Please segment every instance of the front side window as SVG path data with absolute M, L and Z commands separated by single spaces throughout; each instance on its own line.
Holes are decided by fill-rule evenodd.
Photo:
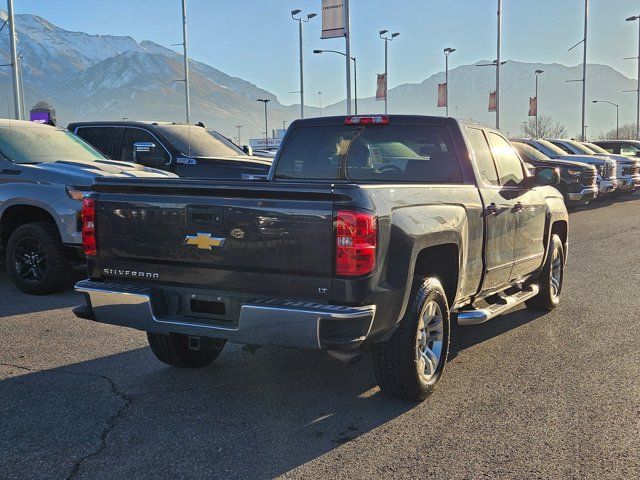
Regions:
M 622 155 L 629 156 L 636 156 L 640 152 L 640 148 L 634 145 L 629 144 L 627 145 L 622 145 L 620 148 L 620 152 Z
M 150 133 L 144 130 L 136 128 L 125 128 L 122 144 L 121 154 L 119 159 L 122 161 L 135 162 L 134 153 L 134 143 L 147 142 L 152 143 L 156 146 L 155 151 L 159 153 L 164 160 L 164 163 L 168 163 L 170 159 L 168 154 L 158 140 Z
M 0 126 L 0 153 L 6 158 L 16 164 L 27 164 L 52 162 L 66 160 L 76 160 L 91 161 L 105 159 L 103 155 L 83 140 L 65 129 L 37 124 L 21 123 L 13 125 Z
M 373 126 L 349 126 L 301 127 L 292 131 L 281 153 L 275 174 L 277 179 L 311 179 L 334 180 L 342 178 L 354 180 L 369 181 L 448 183 L 460 183 L 462 179 L 456 156 L 448 132 L 443 127 L 425 126 L 377 125 Z
M 491 132 L 488 136 L 491 144 L 492 151 L 496 164 L 500 181 L 500 185 L 509 187 L 518 186 L 522 183 L 525 177 L 522 163 L 514 149 L 503 137 Z

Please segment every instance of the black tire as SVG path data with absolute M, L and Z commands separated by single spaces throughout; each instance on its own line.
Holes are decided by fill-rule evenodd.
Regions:
M 564 277 L 564 268 L 565 264 L 564 249 L 562 242 L 559 236 L 554 234 L 551 238 L 544 267 L 537 280 L 540 291 L 535 297 L 525 302 L 527 307 L 534 310 L 550 311 L 557 307 L 560 301 Z M 555 279 L 558 287 L 554 287 L 552 280 L 554 272 L 555 267 Z M 556 261 L 559 261 L 559 270 L 557 270 L 558 265 Z
M 67 286 L 70 276 L 71 268 L 56 226 L 46 222 L 35 222 L 21 225 L 9 237 L 6 253 L 6 262 L 8 274 L 18 289 L 27 294 L 41 295 L 53 293 L 62 290 Z
M 382 392 L 395 397 L 417 402 L 425 400 L 434 390 L 444 371 L 449 350 L 450 330 L 450 314 L 446 295 L 439 281 L 433 278 L 420 278 L 415 281 L 407 310 L 397 329 L 389 340 L 372 346 L 374 372 Z M 422 364 L 419 353 L 420 345 L 421 320 L 422 316 L 433 302 L 438 306 L 441 319 L 441 337 L 440 353 L 435 369 L 430 369 L 433 373 L 429 375 L 425 374 L 426 362 Z M 427 346 L 436 347 L 431 342 L 427 342 Z
M 222 342 L 221 346 L 197 350 L 193 350 L 189 349 L 189 339 L 187 335 L 179 334 L 171 334 L 167 335 L 150 333 L 147 333 L 148 342 L 153 353 L 160 361 L 166 364 L 182 368 L 199 368 L 207 365 L 214 361 L 221 353 L 226 342 Z

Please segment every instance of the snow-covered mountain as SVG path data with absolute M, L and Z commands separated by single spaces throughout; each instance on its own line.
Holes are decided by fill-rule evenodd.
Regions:
M 184 111 L 183 57 L 175 51 L 150 41 L 139 41 L 127 36 L 93 35 L 65 30 L 36 15 L 18 14 L 16 18 L 27 108 L 38 100 L 46 100 L 55 106 L 60 124 L 74 120 L 117 119 L 121 118 L 183 121 Z M 274 127 L 295 118 L 295 108 L 282 106 L 274 95 L 245 80 L 230 76 L 204 63 L 191 60 L 192 120 L 201 121 L 231 136 L 235 131 L 234 125 L 241 124 L 245 127 L 245 135 L 261 136 L 264 130 L 262 105 L 255 102 L 257 98 L 270 98 L 271 121 Z M 10 68 L 2 68 L 0 72 L 0 91 L 8 94 L 0 96 L 0 116 L 12 111 Z M 8 29 L 0 33 L 0 63 L 10 63 Z M 0 10 L 0 23 L 6 19 L 6 12 Z
M 139 41 L 127 36 L 93 35 L 65 30 L 38 16 L 22 14 L 16 17 L 19 40 L 19 52 L 23 58 L 23 74 L 27 108 L 39 100 L 46 100 L 55 105 L 60 123 L 81 120 L 116 119 L 120 118 L 175 121 L 184 121 L 183 57 L 175 51 L 150 41 Z M 256 102 L 256 98 L 268 98 L 270 128 L 278 128 L 284 119 L 289 122 L 298 117 L 299 105 L 283 106 L 273 94 L 246 80 L 234 77 L 201 62 L 191 61 L 192 121 L 201 121 L 229 136 L 235 135 L 235 125 L 244 125 L 243 138 L 262 136 L 264 129 L 263 105 Z M 502 130 L 516 134 L 527 117 L 529 97 L 535 94 L 535 69 L 544 70 L 539 86 L 539 111 L 565 124 L 574 136 L 580 129 L 581 84 L 566 82 L 581 78 L 581 66 L 569 67 L 557 64 L 537 64 L 510 61 L 502 68 Z M 613 129 L 616 113 L 611 106 L 590 103 L 595 99 L 620 103 L 621 123 L 635 121 L 635 95 L 621 91 L 636 89 L 636 82 L 606 65 L 589 65 L 588 84 L 588 123 L 591 134 Z M 495 123 L 495 115 L 487 111 L 489 92 L 495 89 L 495 68 L 464 65 L 450 70 L 450 114 L 491 124 Z M 445 81 L 443 71 L 419 83 L 399 85 L 390 91 L 389 107 L 391 113 L 444 114 L 444 109 L 436 108 L 437 84 Z M 10 68 L 0 68 L 0 116 L 11 115 L 13 111 Z M 381 112 L 382 103 L 370 98 L 359 100 L 359 112 Z M 9 63 L 8 27 L 0 35 L 0 63 Z M 323 108 L 323 115 L 344 114 L 345 101 Z M 307 107 L 309 115 L 317 114 L 317 108 Z M 6 19 L 6 12 L 0 11 L 0 23 Z
M 566 125 L 571 135 L 578 135 L 581 129 L 581 105 L 582 93 L 581 84 L 568 81 L 582 78 L 582 65 L 570 67 L 558 64 L 544 64 L 509 61 L 501 68 L 501 129 L 505 132 L 516 134 L 520 131 L 522 123 L 528 119 L 529 98 L 535 96 L 535 71 L 539 69 L 545 71 L 539 78 L 539 114 L 550 116 Z M 591 100 L 605 100 L 620 104 L 620 123 L 635 122 L 636 96 L 622 91 L 635 89 L 638 83 L 606 65 L 588 64 L 587 117 L 588 133 L 595 135 L 615 128 L 615 108 L 602 104 L 594 105 Z M 495 125 L 495 114 L 488 112 L 489 93 L 495 90 L 495 68 L 476 65 L 490 63 L 484 60 L 472 65 L 460 66 L 449 71 L 450 115 L 474 120 L 491 125 Z M 399 85 L 389 91 L 389 112 L 394 113 L 418 113 L 430 115 L 443 115 L 446 109 L 437 107 L 437 84 L 446 82 L 444 71 L 431 76 L 420 83 Z M 383 107 L 382 103 L 372 98 L 358 100 L 360 112 L 379 112 Z M 345 109 L 345 103 L 341 102 L 323 109 L 329 114 L 342 113 Z

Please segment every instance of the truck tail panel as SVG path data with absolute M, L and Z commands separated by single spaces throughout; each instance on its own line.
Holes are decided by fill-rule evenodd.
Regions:
M 96 203 L 96 222 L 98 253 L 101 276 L 109 280 L 139 281 L 266 294 L 288 292 L 291 296 L 322 297 L 329 295 L 333 265 L 333 198 L 331 186 L 266 189 L 220 188 L 212 187 L 200 190 L 198 194 L 174 184 L 170 190 L 154 186 L 152 194 L 139 185 L 128 188 L 124 185 L 103 188 Z

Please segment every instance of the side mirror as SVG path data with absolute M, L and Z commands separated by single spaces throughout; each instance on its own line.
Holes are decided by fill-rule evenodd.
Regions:
M 559 184 L 561 179 L 559 171 L 557 168 L 549 167 L 536 167 L 534 179 L 537 186 L 555 186 Z
M 243 152 L 249 156 L 253 156 L 253 151 L 252 147 L 248 145 L 244 145 L 242 148 Z
M 161 168 L 165 166 L 166 161 L 164 153 L 165 152 L 158 148 L 153 142 L 136 142 L 133 146 L 133 158 L 135 163 L 154 168 Z

